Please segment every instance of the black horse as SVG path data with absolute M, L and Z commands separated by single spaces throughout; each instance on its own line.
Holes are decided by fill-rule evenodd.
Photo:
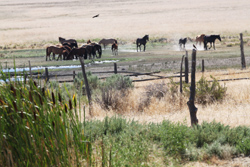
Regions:
M 213 46 L 215 51 L 215 40 L 217 39 L 221 41 L 221 39 L 220 35 L 214 35 L 206 36 L 205 34 L 204 39 L 204 49 L 207 50 L 207 45 L 208 41 L 210 44 L 210 48 L 209 48 L 210 50 L 213 44 Z
M 141 50 L 141 45 L 144 45 L 144 51 L 145 53 L 146 45 L 146 44 L 149 39 L 149 35 L 145 35 L 143 38 L 139 38 L 136 40 L 137 50 L 138 53 L 138 47 L 140 47 L 140 52 Z
M 179 42 L 180 50 L 184 50 L 185 49 L 185 45 L 187 41 L 187 38 L 182 38 L 178 40 L 180 41 Z M 183 49 L 182 47 L 183 45 Z

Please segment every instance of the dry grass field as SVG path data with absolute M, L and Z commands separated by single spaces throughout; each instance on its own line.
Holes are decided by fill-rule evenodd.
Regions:
M 250 31 L 249 27 L 250 23 L 249 17 L 250 9 L 250 2 L 246 0 L 239 1 L 235 0 L 206 1 L 202 0 L 189 0 L 169 1 L 157 0 L 153 1 L 149 0 L 106 0 L 104 1 L 100 0 L 82 1 L 78 0 L 74 1 L 62 0 L 40 0 L 36 1 L 24 0 L 0 0 L 0 46 L 21 43 L 36 43 L 42 41 L 52 41 L 57 40 L 59 36 L 67 38 L 83 39 L 108 38 L 119 38 L 127 40 L 134 40 L 147 34 L 151 37 L 156 37 L 177 38 L 185 36 L 195 37 L 198 34 L 204 33 L 207 34 L 237 34 L 241 32 Z M 97 14 L 101 15 L 97 18 L 91 18 Z

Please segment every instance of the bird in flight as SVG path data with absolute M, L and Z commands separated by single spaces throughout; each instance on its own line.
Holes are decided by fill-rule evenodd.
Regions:
M 99 17 L 99 14 L 96 15 L 91 18 L 93 18 Z
M 193 47 L 197 50 L 196 46 L 193 44 Z

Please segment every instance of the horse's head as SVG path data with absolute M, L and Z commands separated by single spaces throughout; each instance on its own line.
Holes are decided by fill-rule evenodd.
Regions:
M 221 42 L 221 39 L 220 35 L 218 35 L 218 38 Z
M 145 39 L 147 41 L 149 41 L 149 35 L 146 35 L 142 38 Z
M 90 38 L 87 42 L 87 44 L 90 44 L 91 43 Z
M 98 44 L 102 44 L 104 39 L 103 39 L 99 41 Z
M 65 38 L 59 37 L 59 42 L 61 42 L 65 41 Z

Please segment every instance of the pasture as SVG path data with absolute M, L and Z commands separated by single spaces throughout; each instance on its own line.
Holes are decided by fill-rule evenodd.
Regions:
M 241 78 L 241 80 L 227 81 L 219 81 L 219 84 L 227 88 L 224 100 L 206 104 L 196 104 L 198 111 L 197 115 L 201 129 L 191 129 L 189 111 L 186 104 L 188 97 L 172 91 L 178 88 L 173 82 L 179 82 L 179 78 L 165 79 L 133 83 L 134 87 L 125 93 L 118 94 L 114 91 L 116 108 L 111 105 L 107 108 L 103 108 L 98 100 L 94 101 L 92 111 L 92 116 L 90 115 L 86 96 L 80 96 L 81 91 L 73 83 L 61 84 L 55 82 L 60 79 L 55 77 L 48 87 L 48 91 L 58 91 L 65 95 L 66 104 L 72 96 L 77 95 L 79 103 L 73 110 L 83 116 L 82 106 L 86 106 L 84 117 L 76 118 L 74 114 L 68 116 L 64 113 L 63 118 L 70 118 L 78 120 L 74 126 L 82 132 L 82 139 L 91 140 L 92 150 L 84 153 L 84 160 L 78 159 L 83 148 L 77 143 L 71 147 L 67 146 L 74 140 L 64 142 L 69 151 L 63 148 L 64 152 L 57 151 L 67 157 L 67 153 L 73 154 L 64 162 L 73 166 L 89 164 L 89 155 L 97 166 L 104 166 L 112 162 L 117 165 L 168 166 L 191 166 L 222 165 L 226 166 L 239 165 L 250 165 L 249 158 L 243 156 L 240 160 L 239 155 L 249 156 L 249 146 L 242 144 L 240 140 L 249 142 L 250 96 L 249 97 L 250 75 L 250 22 L 248 14 L 250 10 L 250 1 L 223 0 L 219 2 L 190 0 L 172 1 L 147 1 L 135 0 L 119 1 L 106 0 L 83 1 L 49 0 L 42 0 L 36 3 L 26 0 L 0 1 L 0 19 L 4 24 L 0 24 L 0 66 L 4 69 L 28 67 L 30 62 L 32 67 L 40 67 L 81 65 L 79 60 L 45 61 L 45 50 L 47 46 L 59 44 L 58 37 L 75 38 L 79 46 L 90 40 L 97 43 L 103 38 L 113 38 L 118 40 L 118 55 L 112 54 L 111 45 L 102 51 L 102 57 L 93 61 L 85 59 L 86 71 L 94 72 L 114 70 L 113 63 L 101 63 L 107 61 L 116 61 L 119 71 L 151 72 L 160 71 L 159 76 L 171 76 L 179 74 L 181 59 L 186 53 L 179 45 L 179 38 L 188 38 L 185 48 L 188 52 L 189 62 L 189 68 L 191 68 L 191 53 L 194 43 L 197 47 L 196 82 L 203 77 L 207 80 L 212 81 L 211 75 L 218 80 Z M 205 51 L 203 46 L 195 43 L 196 36 L 204 33 L 209 35 L 220 34 L 222 42 L 215 40 L 216 50 L 212 48 Z M 143 101 L 150 89 L 155 86 L 162 91 L 167 89 L 168 93 L 162 98 L 152 97 L 146 106 Z M 241 66 L 239 33 L 243 33 L 245 59 L 247 68 L 242 71 Z M 136 39 L 142 37 L 146 34 L 150 35 L 144 52 L 137 52 Z M 81 68 L 72 69 L 67 68 L 50 70 L 53 75 L 70 74 L 74 71 L 81 72 Z M 198 136 L 202 128 L 207 129 L 217 128 L 223 135 L 219 132 L 212 135 L 207 131 Z M 49 110 L 51 101 L 49 93 L 43 99 L 49 101 L 45 108 Z M 137 80 L 150 78 L 152 76 L 136 76 L 129 79 Z M 128 150 L 116 151 L 124 147 L 120 142 L 124 142 L 126 146 L 134 145 Z M 193 139 L 201 137 L 205 145 L 199 146 L 199 142 Z M 177 141 L 163 136 L 176 134 Z M 205 72 L 201 73 L 201 63 L 203 59 L 205 63 Z M 56 104 L 53 111 L 62 110 L 62 106 Z M 50 161 L 61 166 L 56 157 Z M 241 137 L 235 139 L 229 137 L 231 133 Z M 207 163 L 188 163 L 193 160 Z M 8 96 L 11 103 L 13 98 L 11 92 Z M 160 144 L 159 140 L 173 142 Z M 165 130 L 169 128 L 173 129 L 166 135 Z M 45 154 L 41 148 L 39 156 Z M 134 135 L 133 128 L 140 135 Z M 4 160 L 1 153 L 0 164 Z M 65 133 L 70 136 L 71 129 Z M 29 101 L 28 91 L 25 97 Z M 53 115 L 48 119 L 53 119 L 57 115 Z M 84 149 L 88 148 L 88 144 L 84 144 Z M 91 18 L 98 13 L 99 17 Z M 187 143 L 182 138 L 186 139 L 191 143 Z M 34 87 L 35 91 L 39 92 L 38 88 Z M 4 94 L 6 89 L 0 89 Z M 39 134 L 35 139 L 40 140 Z M 27 88 L 24 84 L 20 88 Z M 53 147 L 59 143 L 55 141 Z M 17 114 L 15 118 L 20 121 Z M 231 128 L 229 133 L 227 125 Z M 21 99 L 16 100 L 21 104 Z M 191 136 L 182 129 L 192 134 Z M 197 142 L 197 147 L 192 145 Z M 217 148 L 216 153 L 211 153 Z M 101 93 L 98 89 L 95 93 Z M 50 158 L 46 156 L 48 163 Z M 49 128 L 46 133 L 50 134 Z M 31 117 L 29 124 L 33 121 Z M 25 165 L 22 161 L 18 163 Z M 70 77 L 65 77 L 66 81 Z M 169 148 L 169 144 L 174 146 Z

